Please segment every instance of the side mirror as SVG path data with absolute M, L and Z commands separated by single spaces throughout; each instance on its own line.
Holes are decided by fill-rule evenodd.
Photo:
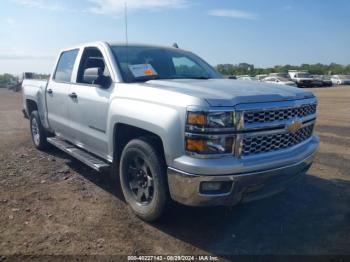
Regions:
M 99 67 L 95 67 L 93 68 L 89 68 L 85 69 L 83 77 L 83 82 L 89 84 L 98 85 L 102 87 L 103 88 L 109 88 L 109 87 L 111 83 L 111 78 L 107 76 L 104 76 L 103 73 L 102 69 Z

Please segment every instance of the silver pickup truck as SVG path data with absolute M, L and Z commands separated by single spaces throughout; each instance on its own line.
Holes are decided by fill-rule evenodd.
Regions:
M 110 170 L 113 177 L 120 182 L 126 201 L 138 216 L 148 221 L 153 221 L 160 217 L 171 200 L 190 206 L 232 205 L 257 199 L 279 192 L 288 187 L 309 169 L 319 144 L 319 138 L 314 135 L 317 101 L 313 94 L 294 87 L 270 85 L 266 83 L 225 79 L 207 63 L 193 53 L 176 48 L 141 45 L 129 45 L 98 42 L 79 46 L 61 51 L 49 81 L 24 80 L 23 85 L 23 101 L 24 113 L 30 120 L 30 128 L 34 144 L 39 149 L 44 149 L 48 144 L 52 144 L 98 171 Z

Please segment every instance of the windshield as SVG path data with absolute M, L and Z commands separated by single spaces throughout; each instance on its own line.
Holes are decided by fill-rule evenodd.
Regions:
M 312 78 L 312 76 L 308 73 L 298 73 L 298 78 Z
M 345 80 L 350 79 L 350 75 L 340 75 L 339 78 L 343 80 Z
M 123 78 L 125 82 L 142 82 L 154 79 L 199 79 L 222 78 L 222 76 L 213 68 L 201 59 L 192 53 L 177 49 L 155 47 L 139 46 L 112 46 L 111 48 L 118 63 Z

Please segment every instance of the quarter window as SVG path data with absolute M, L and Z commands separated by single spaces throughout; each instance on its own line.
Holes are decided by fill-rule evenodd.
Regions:
M 67 51 L 62 53 L 59 60 L 56 70 L 54 79 L 57 81 L 62 82 L 71 82 L 71 78 L 73 69 L 78 53 L 79 50 L 75 50 Z

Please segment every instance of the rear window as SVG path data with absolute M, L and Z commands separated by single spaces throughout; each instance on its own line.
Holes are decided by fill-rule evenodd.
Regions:
M 63 82 L 70 82 L 74 65 L 78 54 L 78 49 L 74 50 L 68 51 L 62 53 L 59 60 L 56 70 L 54 78 L 56 81 Z

